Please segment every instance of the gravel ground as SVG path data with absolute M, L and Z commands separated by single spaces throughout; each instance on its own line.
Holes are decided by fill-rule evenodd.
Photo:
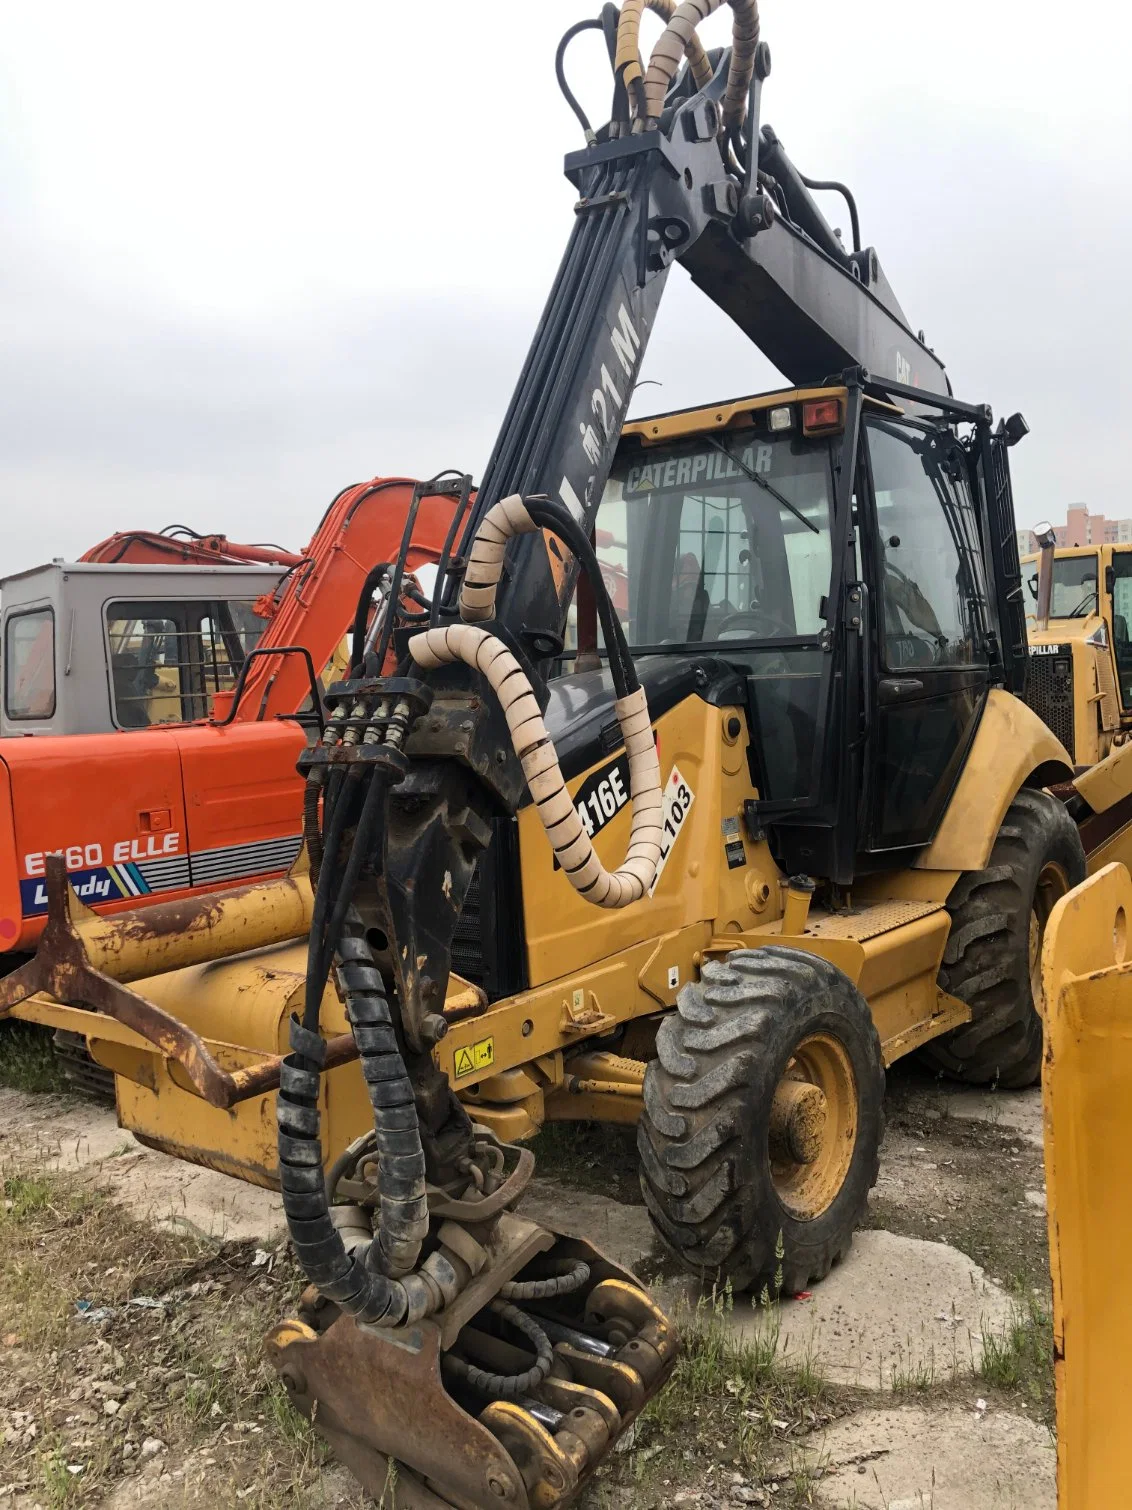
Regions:
M 601 1471 L 583 1502 L 587 1510 L 758 1505 L 958 1510 L 1054 1506 L 1052 1396 L 1039 1092 L 973 1095 L 900 1067 L 889 1075 L 889 1132 L 869 1220 L 847 1261 L 809 1298 L 766 1310 L 699 1297 L 665 1270 L 637 1195 L 631 1140 L 615 1130 L 564 1128 L 539 1141 L 540 1171 L 526 1214 L 582 1229 L 652 1280 L 678 1313 L 689 1346 L 675 1379 Z M 0 1089 L 0 1169 L 5 1181 L 0 1247 L 0 1510 L 71 1505 L 361 1506 L 366 1500 L 291 1410 L 261 1358 L 261 1336 L 293 1307 L 300 1285 L 283 1240 L 275 1198 L 138 1147 L 106 1110 L 65 1096 Z

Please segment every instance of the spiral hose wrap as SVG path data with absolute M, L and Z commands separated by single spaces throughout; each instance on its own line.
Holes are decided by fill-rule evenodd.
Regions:
M 639 687 L 614 702 L 629 762 L 632 820 L 627 855 L 620 869 L 609 873 L 599 860 L 563 778 L 558 758 L 527 675 L 502 640 L 476 625 L 492 618 L 507 545 L 511 538 L 540 528 L 516 494 L 495 504 L 484 517 L 472 545 L 458 603 L 464 623 L 432 629 L 413 637 L 408 644 L 410 656 L 424 670 L 459 661 L 484 675 L 500 703 L 517 757 L 551 846 L 570 884 L 589 902 L 611 909 L 627 906 L 644 896 L 655 880 L 662 849 L 662 795 L 658 757 L 644 691 Z

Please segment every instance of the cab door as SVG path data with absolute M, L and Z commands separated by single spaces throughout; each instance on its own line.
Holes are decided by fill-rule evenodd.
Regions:
M 1111 563 L 1106 570 L 1106 585 L 1111 602 L 1112 640 L 1120 700 L 1125 726 L 1132 715 L 1132 548 L 1119 548 L 1112 551 Z
M 943 426 L 871 416 L 865 426 L 870 501 L 867 549 L 874 606 L 867 844 L 869 851 L 898 850 L 927 843 L 933 836 L 957 780 L 991 680 L 988 607 L 976 512 L 971 495 L 967 455 L 952 433 Z

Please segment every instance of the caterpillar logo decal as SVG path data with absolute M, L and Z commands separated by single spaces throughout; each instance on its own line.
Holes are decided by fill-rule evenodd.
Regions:
M 494 1037 L 488 1037 L 456 1051 L 454 1065 L 454 1077 L 459 1079 L 491 1067 L 494 1062 Z

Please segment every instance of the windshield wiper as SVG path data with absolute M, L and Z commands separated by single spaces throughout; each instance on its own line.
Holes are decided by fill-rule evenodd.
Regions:
M 818 526 L 808 519 L 778 490 L 717 439 L 707 436 L 709 444 L 737 465 L 745 475 L 769 493 L 798 520 L 813 533 L 821 533 Z
M 1081 601 L 1066 617 L 1073 618 L 1080 616 L 1086 616 L 1090 610 L 1089 605 L 1097 600 L 1097 593 L 1096 589 L 1091 589 Z

